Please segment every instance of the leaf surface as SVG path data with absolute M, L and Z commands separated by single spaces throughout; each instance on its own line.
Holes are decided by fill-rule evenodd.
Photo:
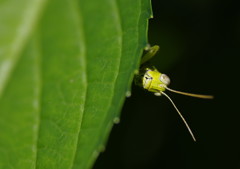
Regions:
M 85 0 L 54 0 L 50 1 L 36 0 L 25 0 L 21 5 L 13 5 L 16 0 L 0 1 L 0 19 L 2 28 L 0 34 L 4 36 L 0 41 L 0 96 L 0 168 L 11 168 L 26 169 L 30 168 L 63 169 L 71 168 L 82 169 L 90 168 L 98 155 L 104 148 L 105 143 L 113 124 L 119 121 L 119 114 L 126 95 L 130 93 L 130 89 L 134 73 L 138 68 L 143 48 L 147 45 L 147 25 L 151 12 L 150 2 L 146 0 L 97 0 L 93 1 Z M 10 31 L 7 35 L 2 32 L 6 28 Z M 15 10 L 13 13 L 7 11 Z M 30 12 L 26 12 L 28 8 Z

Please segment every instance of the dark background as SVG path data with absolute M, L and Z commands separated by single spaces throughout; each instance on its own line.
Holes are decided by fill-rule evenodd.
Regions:
M 105 152 L 101 154 L 96 163 L 94 169 L 185 169 L 240 169 L 240 134 L 239 87 L 239 61 L 240 54 L 239 49 L 240 39 L 240 9 L 237 1 L 197 0 L 152 0 L 154 18 L 150 20 L 149 27 L 149 41 L 152 45 L 156 44 L 160 45 L 161 49 L 153 61 L 159 71 L 166 73 L 171 79 L 171 88 L 195 93 L 212 94 L 215 96 L 215 100 L 205 100 L 193 98 L 167 92 L 174 101 L 190 125 L 197 139 L 196 144 L 191 138 L 184 125 L 171 104 L 165 97 L 158 97 L 133 85 L 132 92 L 132 96 L 126 100 L 122 111 L 120 124 L 115 125 L 109 139 Z

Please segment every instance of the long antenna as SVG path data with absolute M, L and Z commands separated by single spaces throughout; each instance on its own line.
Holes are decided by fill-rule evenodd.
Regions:
M 160 90 L 161 94 L 162 94 L 168 98 L 178 113 L 184 123 L 188 130 L 191 136 L 195 142 L 196 142 L 196 141 L 195 137 L 188 124 L 185 119 L 182 115 L 181 113 L 176 106 L 170 97 L 165 93 L 161 91 Z
M 167 87 L 166 85 L 165 87 L 166 89 L 172 92 L 184 95 L 198 98 L 207 99 L 211 99 L 215 98 L 211 95 L 206 95 L 196 94 L 184 92 L 175 90 L 172 89 Z

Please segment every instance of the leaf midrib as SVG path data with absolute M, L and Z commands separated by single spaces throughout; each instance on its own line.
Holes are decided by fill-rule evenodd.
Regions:
M 37 3 L 33 0 L 32 3 L 30 3 L 28 8 L 26 8 L 24 17 L 23 18 L 22 24 L 19 26 L 18 31 L 19 32 L 16 37 L 13 41 L 12 43 L 12 47 L 9 49 L 9 53 L 7 58 L 11 58 L 9 59 L 4 59 L 6 60 L 1 62 L 6 62 L 4 63 L 9 65 L 5 67 L 5 71 L 2 78 L 0 80 L 0 99 L 2 95 L 7 84 L 12 76 L 11 75 L 14 70 L 24 48 L 36 26 L 38 22 L 46 4 L 47 0 L 38 0 Z

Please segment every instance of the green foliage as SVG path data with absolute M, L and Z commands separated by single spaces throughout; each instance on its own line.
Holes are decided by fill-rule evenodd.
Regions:
M 0 7 L 0 140 L 0 169 L 8 169 L 12 168 L 21 169 L 43 168 L 48 169 L 65 169 L 69 168 L 84 169 L 90 168 L 98 155 L 104 148 L 105 142 L 114 122 L 119 120 L 118 116 L 126 94 L 129 91 L 134 73 L 138 68 L 142 50 L 147 45 L 147 27 L 148 19 L 151 15 L 150 1 L 144 0 L 55 0 L 50 1 L 44 0 L 24 0 L 20 2 L 16 0 L 0 0 Z

